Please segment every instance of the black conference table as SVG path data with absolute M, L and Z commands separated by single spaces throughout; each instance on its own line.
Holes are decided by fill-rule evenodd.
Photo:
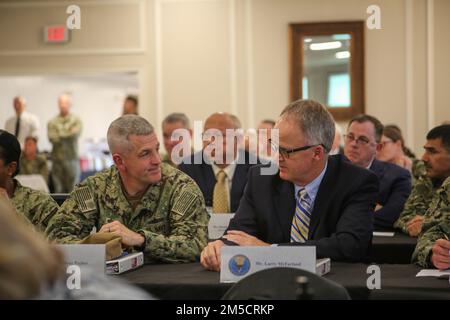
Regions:
M 379 265 L 381 273 L 381 289 L 368 290 L 367 285 L 367 280 L 370 275 L 366 272 L 369 265 L 363 264 L 337 263 L 331 262 L 331 272 L 323 277 L 345 286 L 352 299 L 450 299 L 450 284 L 448 279 L 440 279 L 432 277 L 420 278 L 415 277 L 420 268 L 414 265 L 384 264 Z M 161 299 L 193 300 L 204 299 L 220 299 L 233 284 L 219 283 L 219 273 L 204 270 L 199 263 L 191 263 L 187 264 L 150 264 L 119 276 L 151 293 Z
M 370 258 L 370 261 L 374 263 L 405 264 L 411 263 L 411 257 L 414 250 L 417 242 L 417 238 L 411 237 L 407 235 L 397 231 L 395 231 L 394 237 L 377 236 L 373 236 L 372 243 Z

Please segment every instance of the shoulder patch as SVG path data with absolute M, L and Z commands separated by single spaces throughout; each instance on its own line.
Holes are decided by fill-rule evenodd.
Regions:
M 90 188 L 86 186 L 84 187 L 79 188 L 73 192 L 75 193 L 74 194 L 77 205 L 80 211 L 83 213 L 95 210 L 97 208 L 96 207 L 93 196 L 89 189 Z
M 183 216 L 192 205 L 196 199 L 197 195 L 191 192 L 187 191 L 182 191 L 181 195 L 179 197 L 175 203 L 172 208 L 172 212 L 178 214 L 180 218 Z

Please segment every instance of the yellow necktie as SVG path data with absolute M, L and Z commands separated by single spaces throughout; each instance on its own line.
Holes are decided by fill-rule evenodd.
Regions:
M 214 188 L 213 197 L 213 213 L 230 213 L 228 202 L 228 188 L 226 180 L 227 176 L 223 170 L 220 170 L 216 176 L 216 183 Z

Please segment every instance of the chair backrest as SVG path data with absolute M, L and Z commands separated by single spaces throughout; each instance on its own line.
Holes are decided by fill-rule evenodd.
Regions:
M 296 279 L 301 276 L 308 278 L 308 286 L 311 299 L 318 300 L 349 300 L 350 296 L 345 288 L 334 282 L 307 271 L 294 268 L 272 268 L 257 272 L 243 279 L 230 288 L 221 299 L 228 300 L 262 300 L 266 299 L 287 300 L 293 300 L 300 299 Z
M 64 202 L 69 196 L 69 194 L 65 193 L 53 193 L 49 195 L 56 201 L 59 206 L 61 206 Z

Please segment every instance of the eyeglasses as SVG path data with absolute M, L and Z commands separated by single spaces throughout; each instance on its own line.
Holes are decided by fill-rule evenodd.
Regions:
M 356 144 L 361 146 L 366 145 L 370 142 L 369 139 L 363 136 L 361 136 L 357 138 L 355 138 L 355 136 L 351 134 L 347 135 L 344 135 L 344 140 L 345 138 L 346 143 L 350 143 L 354 141 L 356 141 Z
M 292 149 L 288 149 L 280 147 L 279 145 L 275 143 L 270 139 L 269 138 L 269 142 L 273 151 L 276 153 L 278 153 L 284 158 L 289 158 L 290 154 L 297 152 L 303 151 L 309 149 L 313 147 L 319 146 L 325 147 L 323 144 L 309 145 L 297 148 Z

